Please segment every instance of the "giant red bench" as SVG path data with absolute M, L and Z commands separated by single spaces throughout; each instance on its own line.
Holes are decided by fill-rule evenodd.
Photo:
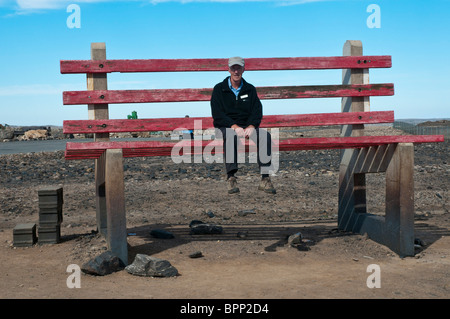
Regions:
M 324 85 L 256 87 L 260 99 L 341 98 L 341 112 L 288 115 L 265 115 L 260 127 L 275 128 L 303 126 L 342 125 L 341 136 L 285 139 L 273 142 L 279 151 L 326 149 L 342 149 L 339 179 L 338 227 L 342 230 L 368 234 L 370 238 L 388 247 L 401 256 L 414 256 L 414 186 L 413 181 L 414 159 L 414 143 L 442 142 L 445 138 L 440 135 L 418 135 L 365 136 L 364 124 L 394 123 L 394 111 L 369 111 L 369 96 L 389 96 L 394 94 L 394 87 L 392 83 L 368 84 L 368 68 L 391 68 L 391 56 L 363 56 L 360 41 L 346 41 L 343 56 L 325 57 L 253 58 L 246 58 L 246 71 L 271 70 L 306 70 L 343 69 L 342 84 Z M 109 133 L 130 132 L 171 131 L 179 128 L 194 129 L 195 121 L 201 120 L 203 128 L 212 128 L 212 117 L 190 118 L 124 119 L 109 119 L 108 104 L 135 103 L 209 101 L 214 83 L 206 83 L 204 89 L 107 90 L 107 74 L 113 72 L 161 72 L 228 71 L 227 59 L 185 59 L 107 60 L 105 43 L 91 43 L 91 60 L 61 60 L 60 65 L 62 74 L 87 73 L 87 91 L 63 91 L 63 105 L 88 104 L 89 120 L 64 120 L 64 134 L 95 134 L 94 142 L 67 142 L 65 156 L 67 160 L 86 159 L 95 159 L 95 172 L 97 207 L 97 224 L 99 231 L 107 237 L 108 248 L 128 264 L 124 184 L 123 157 L 158 156 L 170 156 L 175 143 L 146 140 L 126 141 L 110 141 Z M 372 215 L 366 211 L 366 173 L 386 172 L 386 209 L 385 216 Z M 201 151 L 213 141 L 193 140 L 183 141 L 183 151 L 193 154 L 199 146 Z

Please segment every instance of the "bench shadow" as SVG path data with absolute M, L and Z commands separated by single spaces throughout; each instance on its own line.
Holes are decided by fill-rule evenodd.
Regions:
M 342 231 L 337 229 L 337 225 L 324 224 L 321 220 L 317 222 L 299 223 L 257 224 L 232 224 L 222 225 L 223 229 L 223 233 L 219 234 L 191 234 L 191 228 L 187 225 L 159 224 L 147 224 L 127 228 L 128 238 L 135 237 L 142 243 L 137 245 L 129 245 L 129 261 L 132 262 L 137 254 L 153 255 L 180 246 L 193 242 L 222 241 L 243 241 L 262 240 L 272 242 L 264 247 L 264 251 L 269 252 L 274 252 L 280 247 L 285 247 L 288 243 L 288 236 L 301 232 L 303 239 L 303 243 L 295 247 L 299 250 L 306 251 L 323 240 L 329 238 L 333 238 L 347 236 L 359 236 L 355 233 Z M 415 238 L 418 239 L 421 246 L 416 245 L 416 254 L 427 250 L 431 245 L 444 236 L 450 236 L 450 229 L 445 228 L 423 222 L 419 223 L 415 222 Z M 95 236 L 98 232 L 90 230 L 89 232 L 66 235 L 61 236 L 60 243 L 75 240 L 80 237 L 89 236 Z M 163 229 L 172 233 L 175 238 L 167 239 L 155 238 L 149 233 L 155 229 Z
M 231 224 L 223 225 L 223 232 L 220 234 L 191 234 L 191 228 L 187 225 L 158 224 L 137 226 L 128 229 L 127 232 L 145 243 L 129 246 L 129 258 L 132 262 L 136 254 L 142 254 L 151 255 L 186 244 L 197 241 L 245 241 L 262 240 L 272 242 L 264 247 L 264 251 L 271 252 L 276 251 L 277 247 L 285 247 L 288 243 L 288 237 L 299 232 L 302 234 L 303 242 L 295 247 L 299 250 L 309 250 L 311 246 L 315 245 L 326 238 L 341 236 L 351 236 L 356 234 L 345 232 L 339 232 L 335 226 L 312 224 L 288 224 L 261 224 L 253 225 Z M 155 238 L 150 235 L 150 231 L 154 229 L 163 229 L 172 233 L 175 238 L 167 239 Z
M 429 247 L 438 240 L 444 236 L 450 236 L 450 229 L 440 227 L 435 225 L 431 225 L 427 223 L 422 222 L 420 223 L 415 223 L 415 238 L 421 240 L 416 244 L 422 244 L 420 248 L 417 249 L 420 250 L 415 252 L 425 251 Z

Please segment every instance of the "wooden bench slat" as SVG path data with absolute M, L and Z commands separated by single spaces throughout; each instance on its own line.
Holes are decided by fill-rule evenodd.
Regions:
M 124 59 L 120 60 L 60 60 L 60 69 L 62 74 L 93 73 L 128 72 L 171 72 L 194 71 L 226 71 L 228 68 L 228 59 Z M 245 67 L 247 71 L 266 70 L 302 70 L 335 69 L 348 69 L 352 68 L 356 69 L 367 68 L 390 68 L 392 65 L 391 56 L 337 56 L 335 57 L 296 57 L 274 58 L 246 58 L 246 65 Z
M 302 150 L 335 149 L 358 148 L 364 148 L 373 146 L 402 143 L 413 143 L 417 144 L 435 142 L 444 142 L 444 135 L 395 135 L 393 136 L 368 136 L 346 137 L 308 138 L 287 139 L 279 142 L 279 151 Z
M 163 89 L 141 90 L 117 90 L 67 91 L 63 92 L 63 104 L 68 105 L 91 104 L 110 104 L 133 103 L 177 102 L 209 101 L 212 93 L 212 88 L 205 88 L 203 89 Z M 257 87 L 259 99 L 288 99 L 311 98 L 348 97 L 387 96 L 394 95 L 394 88 L 391 82 L 386 84 L 346 85 L 330 85 L 296 86 L 264 87 Z
M 213 127 L 213 121 L 212 117 L 192 117 L 190 118 L 174 118 L 140 119 L 96 120 L 67 120 L 63 122 L 63 134 L 70 134 L 109 133 L 137 132 L 172 131 L 181 128 L 190 130 L 196 129 L 195 125 L 196 121 L 201 121 L 201 125 L 202 129 L 208 129 Z M 304 114 L 282 115 L 265 115 L 262 120 L 261 127 L 268 128 L 280 127 L 309 126 L 337 125 L 352 124 L 363 124 L 394 123 L 394 111 L 379 111 L 377 112 L 361 112 Z
M 202 150 L 207 146 L 211 147 L 222 144 L 222 140 L 204 141 L 183 140 L 176 143 L 172 142 L 148 141 L 128 141 L 106 142 L 68 142 L 66 146 L 66 159 L 90 159 L 98 158 L 107 149 L 123 149 L 123 157 L 148 156 L 170 156 L 173 148 L 176 144 L 181 147 L 187 147 L 198 151 Z M 373 146 L 390 144 L 405 143 L 413 143 L 417 144 L 421 143 L 440 142 L 444 141 L 444 135 L 396 135 L 394 136 L 370 136 L 348 137 L 334 137 L 304 138 L 286 139 L 278 142 L 278 147 L 279 151 L 309 150 L 330 149 L 365 148 Z

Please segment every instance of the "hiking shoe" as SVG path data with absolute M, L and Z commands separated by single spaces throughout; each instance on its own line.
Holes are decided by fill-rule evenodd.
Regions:
M 227 179 L 228 185 L 228 193 L 231 194 L 240 192 L 239 188 L 237 186 L 237 181 L 236 177 L 232 176 Z
M 271 181 L 270 177 L 265 177 L 261 179 L 258 189 L 267 193 L 274 194 L 276 194 L 276 191 Z

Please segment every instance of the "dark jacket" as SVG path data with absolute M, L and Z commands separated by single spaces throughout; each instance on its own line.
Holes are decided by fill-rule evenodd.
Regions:
M 258 97 L 254 86 L 242 79 L 243 85 L 239 93 L 238 97 L 232 92 L 228 85 L 228 76 L 223 82 L 219 83 L 214 87 L 211 99 L 211 108 L 214 127 L 223 127 L 230 128 L 234 123 L 244 128 L 250 125 L 257 127 L 260 125 L 262 117 L 262 105 Z

